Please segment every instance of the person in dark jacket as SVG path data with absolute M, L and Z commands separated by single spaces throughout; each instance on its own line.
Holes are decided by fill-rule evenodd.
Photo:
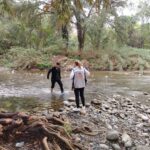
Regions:
M 55 86 L 56 81 L 58 84 L 59 84 L 61 92 L 62 94 L 64 92 L 63 85 L 61 80 L 61 76 L 60 63 L 58 62 L 57 61 L 56 65 L 49 69 L 47 74 L 47 78 L 48 80 L 51 73 L 51 91 L 52 93 Z

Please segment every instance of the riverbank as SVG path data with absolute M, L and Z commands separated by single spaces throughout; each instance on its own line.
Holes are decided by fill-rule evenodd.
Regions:
M 80 57 L 77 51 L 68 51 L 66 54 L 62 51 L 60 49 L 58 53 L 54 51 L 47 49 L 46 48 L 40 51 L 38 51 L 35 49 L 27 49 L 20 47 L 14 47 L 10 49 L 9 49 L 7 53 L 0 56 L 0 66 L 3 66 L 11 68 L 18 70 L 28 70 L 37 69 L 41 70 L 46 69 L 50 67 L 57 61 L 61 62 L 62 66 L 65 70 L 70 69 L 70 67 L 72 67 L 74 60 L 78 59 L 82 61 L 84 65 L 92 70 L 107 71 L 133 71 L 140 70 L 138 71 L 142 72 L 145 70 L 150 70 L 150 50 L 148 49 L 138 49 L 129 47 L 125 47 L 117 48 L 113 50 L 96 50 L 98 51 L 91 50 L 87 50 L 82 52 L 82 56 L 81 54 Z
M 45 120 L 50 117 L 54 116 L 59 119 L 61 118 L 65 123 L 58 126 L 62 126 L 70 137 L 70 141 L 72 141 L 75 145 L 75 143 L 80 147 L 72 149 L 89 150 L 94 150 L 98 149 L 107 150 L 121 150 L 125 149 L 134 150 L 150 150 L 150 137 L 149 133 L 150 129 L 150 107 L 144 105 L 139 102 L 136 102 L 134 97 L 124 97 L 120 95 L 114 95 L 110 96 L 99 94 L 99 98 L 91 100 L 91 102 L 86 104 L 86 110 L 82 109 L 79 111 L 72 109 L 75 107 L 74 98 L 70 98 L 66 101 L 64 101 L 65 106 L 58 111 L 54 111 L 52 110 L 47 114 L 41 116 L 41 114 L 36 114 L 37 118 L 42 118 Z M 40 150 L 42 145 L 38 144 L 39 148 L 37 148 L 37 138 L 32 145 L 30 140 L 25 139 L 23 140 L 15 140 L 12 142 L 6 144 L 1 141 L 1 146 L 8 150 L 11 146 L 11 150 L 18 148 L 19 143 L 23 145 L 19 146 L 21 150 L 30 150 L 28 149 L 36 150 Z M 147 100 L 150 100 L 150 95 L 147 95 Z M 50 141 L 48 137 L 48 146 Z M 64 150 L 71 150 L 69 148 Z M 62 149 L 64 148 L 59 145 Z

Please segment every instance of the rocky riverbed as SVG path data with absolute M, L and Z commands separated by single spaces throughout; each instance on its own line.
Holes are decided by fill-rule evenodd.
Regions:
M 87 104 L 86 110 L 81 109 L 81 111 L 73 111 L 74 102 L 68 102 L 73 99 L 71 97 L 67 103 L 66 101 L 64 109 L 61 113 L 65 113 L 69 118 L 72 126 L 83 127 L 85 126 L 90 128 L 92 131 L 98 133 L 95 135 L 86 135 L 82 133 L 74 135 L 73 136 L 77 141 L 83 145 L 85 150 L 142 150 L 150 150 L 150 107 L 142 104 L 139 102 L 135 102 L 134 97 L 124 97 L 120 95 L 114 95 L 111 97 L 106 97 L 105 99 L 99 94 L 99 98 L 91 101 L 91 104 Z M 150 100 L 150 95 L 147 95 L 147 100 Z
M 75 104 L 74 97 L 70 97 L 68 100 L 64 101 L 64 107 L 59 109 L 57 112 L 52 109 L 46 114 L 36 113 L 36 116 L 40 118 L 45 118 L 44 120 L 53 116 L 60 118 L 67 118 L 63 122 L 63 127 L 68 135 L 72 138 L 69 140 L 77 146 L 71 150 L 78 150 L 137 150 L 150 150 L 150 107 L 143 104 L 135 101 L 135 97 L 126 97 L 119 95 L 105 96 L 100 93 L 99 98 L 91 100 L 91 102 L 86 104 L 86 109 L 81 108 L 78 110 L 75 109 Z M 41 147 L 38 147 L 36 142 L 33 143 L 33 138 L 30 142 L 24 138 L 24 141 L 17 141 L 9 143 L 9 141 L 6 143 L 1 141 L 1 145 L 3 150 L 11 150 L 19 149 L 22 150 L 41 150 Z M 147 92 L 147 100 L 150 101 L 150 96 Z M 58 123 L 60 121 L 54 120 Z M 54 148 L 53 148 L 53 150 L 58 150 Z M 65 150 L 69 150 L 71 149 L 63 149 Z M 50 150 L 49 148 L 45 150 Z

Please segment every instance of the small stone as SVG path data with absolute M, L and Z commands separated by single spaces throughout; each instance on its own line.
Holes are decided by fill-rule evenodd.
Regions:
M 70 105 L 69 101 L 65 101 L 63 102 L 65 106 L 70 106 Z
M 84 106 L 88 107 L 92 105 L 90 103 L 85 103 L 87 104 Z
M 146 115 L 140 114 L 136 115 L 140 118 L 144 121 L 150 120 L 149 119 Z
M 24 146 L 24 142 L 17 142 L 15 146 L 18 148 L 20 148 Z
M 113 150 L 121 150 L 120 146 L 117 144 L 112 144 L 112 146 Z
M 101 102 L 99 100 L 95 99 L 91 101 L 91 104 L 97 105 L 101 105 Z
M 146 112 L 146 113 L 150 114 L 150 110 L 149 108 Z
M 80 112 L 81 115 L 85 115 L 86 114 L 86 110 L 85 109 L 81 109 Z
M 150 147 L 144 146 L 137 146 L 136 150 L 150 150 Z
M 106 138 L 108 139 L 106 140 L 113 141 L 117 141 L 119 138 L 119 132 L 115 130 L 112 130 L 108 132 Z
M 125 118 L 125 114 L 121 113 L 120 116 L 123 120 Z
M 149 137 L 149 134 L 147 133 L 142 133 L 141 136 L 145 137 Z
M 109 150 L 109 146 L 108 146 L 105 144 L 100 144 L 100 149 L 107 150 Z
M 132 146 L 132 141 L 130 136 L 125 132 L 124 132 L 122 136 L 122 141 L 124 144 L 126 148 L 127 146 L 127 148 Z
M 112 126 L 110 124 L 106 124 L 106 127 L 111 130 L 112 130 Z
M 144 124 L 142 123 L 140 123 L 136 125 L 136 127 L 141 128 L 142 128 Z
M 145 95 L 150 95 L 146 92 L 142 93 Z
M 68 101 L 73 102 L 75 102 L 75 97 L 70 97 L 69 96 Z

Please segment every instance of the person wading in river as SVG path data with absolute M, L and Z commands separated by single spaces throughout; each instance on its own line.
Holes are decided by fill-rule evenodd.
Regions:
M 90 72 L 87 69 L 83 67 L 79 61 L 75 61 L 74 65 L 75 65 L 71 72 L 70 77 L 72 81 L 72 88 L 74 91 L 76 104 L 78 111 L 80 107 L 80 103 L 79 101 L 81 97 L 81 100 L 83 108 L 85 108 L 85 103 L 84 90 L 86 83 L 86 79 L 89 74 L 90 76 Z
M 61 93 L 65 92 L 64 91 L 63 86 L 61 79 L 61 75 L 60 64 L 58 61 L 55 65 L 56 66 L 54 66 L 48 70 L 47 77 L 48 80 L 51 72 L 51 93 L 52 93 L 55 86 L 56 81 L 60 87 Z

